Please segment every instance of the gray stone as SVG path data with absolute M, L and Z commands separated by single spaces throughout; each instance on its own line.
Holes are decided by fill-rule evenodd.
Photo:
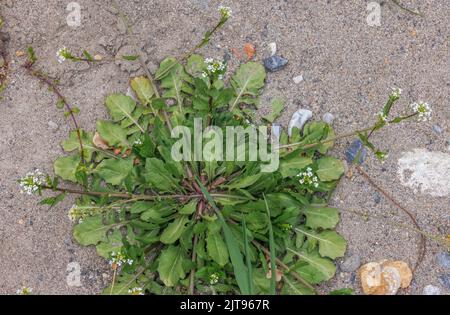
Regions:
M 446 287 L 447 290 L 450 290 L 450 274 L 444 274 L 439 276 L 439 280 L 442 285 Z
M 431 285 L 428 285 L 424 287 L 423 291 L 423 295 L 440 295 L 441 293 L 439 288 L 435 286 Z
M 352 272 L 356 270 L 360 267 L 361 263 L 361 259 L 360 256 L 356 255 L 351 255 L 351 256 L 345 259 L 339 266 L 341 271 L 346 272 Z
M 325 113 L 322 119 L 325 122 L 330 125 L 332 124 L 334 120 L 334 116 L 330 113 Z
M 436 260 L 439 265 L 443 268 L 446 269 L 450 269 L 450 254 L 447 252 L 441 251 L 443 252 L 439 252 L 436 256 Z
M 49 121 L 47 124 L 50 130 L 55 131 L 57 131 L 59 129 L 59 125 L 56 123 L 52 121 Z
M 443 133 L 443 129 L 442 127 L 438 125 L 434 125 L 433 128 L 433 130 L 436 134 L 441 135 Z
M 288 60 L 278 55 L 274 55 L 264 59 L 264 64 L 267 70 L 271 72 L 274 72 L 280 70 L 284 68 L 288 62 Z
M 345 153 L 346 159 L 349 164 L 352 164 L 359 154 L 359 158 L 357 162 L 355 163 L 362 164 L 366 158 L 367 154 L 367 150 L 360 140 L 358 139 L 357 139 L 348 147 Z

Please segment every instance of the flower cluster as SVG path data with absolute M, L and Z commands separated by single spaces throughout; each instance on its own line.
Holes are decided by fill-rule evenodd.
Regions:
M 219 281 L 219 275 L 216 271 L 215 273 L 212 273 L 209 277 L 209 281 L 210 285 L 214 285 L 218 283 Z
M 22 178 L 19 180 L 19 184 L 21 189 L 21 193 L 25 193 L 29 195 L 32 195 L 40 192 L 42 184 L 44 184 L 45 180 L 45 177 L 43 173 L 38 169 L 34 170 L 36 171 L 29 172 Z
M 134 145 L 137 146 L 141 146 L 143 143 L 141 139 L 137 139 L 134 141 Z
M 224 6 L 220 5 L 218 9 L 223 19 L 227 19 L 231 17 L 232 16 L 232 12 L 231 8 Z
M 17 289 L 16 294 L 19 295 L 31 295 L 31 294 L 33 290 L 32 288 L 27 287 L 23 287 L 19 289 Z
M 314 175 L 312 171 L 313 171 L 312 168 L 308 167 L 306 170 L 306 172 L 299 172 L 301 173 L 297 174 L 297 177 L 300 177 L 299 182 L 302 185 L 307 187 L 311 187 L 318 188 L 319 184 L 319 180 L 317 176 Z
M 73 205 L 70 209 L 68 215 L 69 219 L 73 222 L 78 223 L 82 223 L 84 218 L 86 217 L 85 213 L 76 205 Z
M 281 224 L 280 227 L 281 230 L 285 232 L 288 232 L 292 230 L 293 226 L 291 224 L 285 223 L 286 224 Z
M 57 51 L 56 55 L 59 63 L 63 63 L 65 60 L 69 59 L 73 59 L 73 55 L 71 53 L 68 48 L 64 47 L 62 47 Z
M 377 117 L 378 117 L 380 121 L 385 122 L 387 122 L 387 114 L 386 116 L 383 112 L 379 112 L 377 115 Z
M 130 295 L 144 295 L 144 291 L 143 288 L 139 287 L 136 287 L 129 289 L 128 292 Z
M 390 96 L 390 97 L 395 99 L 398 100 L 402 94 L 402 90 L 399 88 L 394 88 L 391 93 Z
M 217 75 L 218 79 L 222 80 L 227 67 L 226 63 L 222 61 L 216 61 L 212 58 L 206 58 L 205 61 L 207 68 L 206 66 L 206 71 L 203 72 L 202 75 L 204 77 L 214 76 Z
M 431 118 L 432 109 L 430 107 L 428 103 L 424 102 L 420 102 L 418 103 L 414 103 L 410 105 L 414 113 L 417 114 L 419 122 L 420 121 L 425 121 L 423 122 L 430 120 Z
M 120 267 L 125 264 L 130 265 L 132 265 L 134 261 L 133 260 L 128 258 L 123 252 L 119 251 L 120 252 L 112 252 L 110 256 L 109 264 L 111 265 L 113 269 L 116 269 Z

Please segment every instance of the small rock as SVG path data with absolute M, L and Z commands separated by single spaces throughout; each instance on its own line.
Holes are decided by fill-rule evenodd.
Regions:
M 450 254 L 444 251 L 439 253 L 436 255 L 436 259 L 437 263 L 443 268 L 446 269 L 450 269 Z
M 346 159 L 350 164 L 353 163 L 359 153 L 359 159 L 360 160 L 356 161 L 358 164 L 362 164 L 366 158 L 367 154 L 367 151 L 365 147 L 359 139 L 357 139 L 349 146 L 345 153 Z
M 302 109 L 300 109 L 294 113 L 289 123 L 288 132 L 289 137 L 293 136 L 292 135 L 292 131 L 294 127 L 300 130 L 300 132 L 303 128 L 303 127 L 308 120 L 312 118 L 313 114 L 310 110 Z
M 334 120 L 334 116 L 330 113 L 325 113 L 322 119 L 325 122 L 330 125 L 331 125 Z
M 360 256 L 356 255 L 352 255 L 343 261 L 340 265 L 340 270 L 344 272 L 352 272 L 356 270 L 360 267 L 361 263 L 361 259 Z
M 433 130 L 436 134 L 441 135 L 443 133 L 443 129 L 442 127 L 438 125 L 434 125 L 433 128 Z
M 277 44 L 274 42 L 270 42 L 272 43 L 269 43 L 270 56 L 274 56 L 276 54 L 277 50 Z
M 49 121 L 47 125 L 48 125 L 49 129 L 53 131 L 57 131 L 59 129 L 59 125 L 52 121 Z
M 264 60 L 264 64 L 267 70 L 271 72 L 274 72 L 282 69 L 288 62 L 288 60 L 282 57 L 277 55 L 274 55 L 270 57 L 265 59 Z
M 377 205 L 378 204 L 381 202 L 381 198 L 380 194 L 376 193 L 374 195 L 374 201 Z
M 442 285 L 446 287 L 447 290 L 450 290 L 450 274 L 446 274 L 439 276 L 439 280 Z
M 423 291 L 423 295 L 440 295 L 440 289 L 437 287 L 432 285 L 428 285 L 424 287 Z
M 303 81 L 304 81 L 303 75 L 300 75 L 295 77 L 294 76 L 293 80 L 295 84 L 298 84 L 302 82 Z

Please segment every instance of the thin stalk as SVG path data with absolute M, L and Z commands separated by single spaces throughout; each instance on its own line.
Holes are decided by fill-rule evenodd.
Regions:
M 190 277 L 189 295 L 194 295 L 195 289 L 195 264 L 197 259 L 196 256 L 196 248 L 198 240 L 198 235 L 195 235 L 193 242 L 193 246 L 192 255 L 191 259 L 194 264 L 191 270 Z
M 47 85 L 50 90 L 57 96 L 59 100 L 63 102 L 70 116 L 76 131 L 80 147 L 80 155 L 82 163 L 85 164 L 83 145 L 81 134 L 81 131 L 78 124 L 74 113 L 72 108 L 65 98 L 61 93 L 57 87 L 55 83 L 48 79 L 42 72 L 33 70 L 33 63 L 29 62 L 24 65 L 24 67 L 28 74 L 36 78 L 41 82 Z
M 396 6 L 405 11 L 411 14 L 416 15 L 423 17 L 423 14 L 421 13 L 417 10 L 412 10 L 405 7 L 401 4 L 397 1 L 399 0 L 391 0 Z

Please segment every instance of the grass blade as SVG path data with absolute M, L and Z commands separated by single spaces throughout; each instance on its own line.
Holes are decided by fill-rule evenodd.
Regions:
M 239 244 L 236 239 L 216 204 L 214 200 L 210 194 L 198 178 L 196 180 L 203 194 L 208 201 L 211 206 L 215 211 L 219 219 L 219 223 L 221 224 L 230 257 L 234 270 L 236 281 L 240 289 L 242 295 L 250 295 L 250 286 L 247 268 L 244 263 L 243 257 L 239 249 Z
M 250 295 L 254 295 L 253 278 L 252 271 L 252 267 L 250 253 L 250 244 L 248 239 L 248 235 L 246 225 L 246 221 L 244 216 L 242 213 L 242 218 L 243 218 L 242 222 L 243 226 L 244 246 L 244 253 L 246 257 L 246 262 L 248 273 L 249 293 Z
M 276 293 L 276 278 L 277 274 L 276 261 L 276 251 L 274 239 L 273 230 L 270 211 L 265 195 L 263 194 L 266 207 L 267 214 L 269 219 L 269 225 L 268 223 L 269 231 L 269 245 L 271 265 L 271 279 L 270 294 L 275 295 Z

